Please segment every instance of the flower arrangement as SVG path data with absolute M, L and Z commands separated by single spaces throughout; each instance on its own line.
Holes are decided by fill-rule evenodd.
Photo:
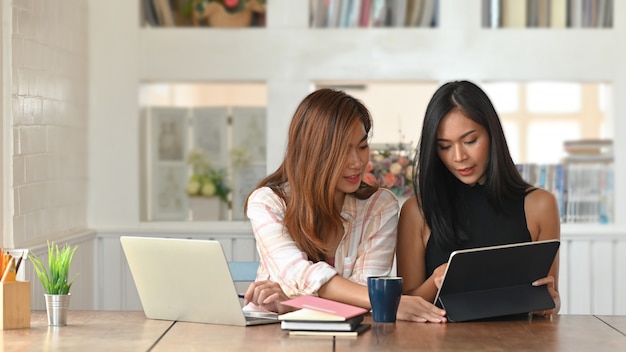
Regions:
M 413 173 L 413 167 L 408 156 L 408 152 L 403 148 L 395 149 L 390 148 L 385 150 L 372 150 L 368 164 L 365 171 L 364 182 L 370 184 L 377 184 L 381 187 L 389 189 L 398 197 L 408 197 L 414 194 L 412 181 Z
M 264 16 L 266 8 L 266 0 L 186 0 L 182 5 L 181 10 L 182 16 L 191 18 L 193 26 L 198 26 L 206 22 L 207 25 L 214 27 L 236 27 L 259 26 L 264 26 Z
M 226 178 L 227 174 L 225 169 L 216 169 L 212 167 L 204 151 L 200 149 L 194 149 L 188 154 L 187 163 L 192 167 L 192 172 L 186 188 L 186 193 L 190 196 L 197 196 L 212 197 L 217 196 L 222 202 L 228 202 L 228 196 L 231 190 L 227 183 Z

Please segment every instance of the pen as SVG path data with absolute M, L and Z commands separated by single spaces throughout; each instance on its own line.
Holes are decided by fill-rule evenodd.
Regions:
M 16 276 L 19 271 L 19 268 L 22 261 L 24 255 L 24 251 L 21 252 L 23 253 L 21 253 L 19 258 L 16 264 L 16 270 L 15 268 Z
M 15 259 L 12 257 L 11 257 L 2 276 L 0 280 L 0 282 L 4 283 L 8 275 L 11 270 L 11 268 L 15 263 Z

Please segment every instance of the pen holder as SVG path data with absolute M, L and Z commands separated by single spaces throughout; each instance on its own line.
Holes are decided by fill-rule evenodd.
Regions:
M 14 329 L 29 328 L 31 315 L 30 306 L 30 283 L 27 281 L 17 281 L 11 282 L 0 283 L 0 318 L 0 329 L 5 330 Z

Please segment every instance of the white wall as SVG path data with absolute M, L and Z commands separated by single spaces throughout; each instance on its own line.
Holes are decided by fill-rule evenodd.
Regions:
M 12 150 L 4 151 L 13 157 L 10 169 L 4 170 L 4 176 L 11 180 L 13 201 L 10 209 L 4 209 L 5 214 L 13 214 L 12 220 L 13 246 L 22 246 L 43 243 L 48 239 L 60 238 L 87 229 L 87 158 L 88 152 L 87 79 L 87 6 L 82 0 L 26 1 L 12 1 L 11 53 L 11 76 L 3 78 L 11 83 L 11 100 L 11 116 L 3 121 L 4 127 L 11 130 Z
M 82 0 L 15 0 L 2 2 L 2 105 L 3 109 L 2 128 L 2 199 L 3 229 L 2 247 L 27 248 L 45 260 L 47 240 L 81 245 L 75 255 L 72 273 L 84 273 L 72 288 L 76 298 L 70 303 L 72 308 L 93 308 L 94 284 L 94 233 L 87 228 L 87 217 L 88 95 L 88 30 L 87 26 L 88 16 L 87 4 Z M 31 303 L 34 308 L 43 309 L 42 287 L 35 277 L 29 262 L 25 261 L 25 278 L 31 282 Z
M 139 14 L 139 2 L 123 0 L 88 0 L 89 14 L 89 99 L 90 103 L 89 110 L 90 121 L 88 134 L 90 143 L 89 168 L 90 182 L 88 187 L 89 201 L 88 224 L 96 229 L 135 227 L 139 226 L 139 197 L 140 181 L 139 172 L 140 160 L 139 156 L 138 67 L 137 54 L 140 44 L 138 40 Z

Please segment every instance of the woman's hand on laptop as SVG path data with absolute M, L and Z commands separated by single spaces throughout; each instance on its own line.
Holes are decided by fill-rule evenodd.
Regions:
M 294 310 L 295 308 L 279 303 L 290 298 L 283 292 L 283 291 L 278 283 L 269 280 L 265 280 L 251 283 L 244 295 L 244 304 L 252 303 L 267 310 L 281 314 Z
M 555 308 L 550 310 L 538 311 L 532 312 L 532 314 L 541 316 L 555 314 L 559 312 L 560 308 L 560 295 L 556 289 L 555 280 L 553 276 L 550 276 L 537 280 L 532 283 L 532 286 L 538 286 L 547 285 L 548 292 L 549 292 L 555 303 Z

